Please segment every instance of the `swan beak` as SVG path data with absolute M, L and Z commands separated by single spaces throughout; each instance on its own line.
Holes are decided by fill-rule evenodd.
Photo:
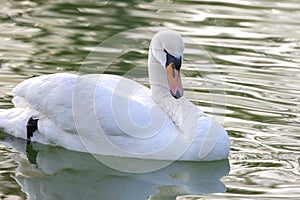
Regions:
M 167 72 L 168 81 L 171 95 L 175 98 L 178 99 L 183 96 L 183 89 L 180 74 L 180 70 L 177 70 L 174 65 L 172 61 L 166 68 Z

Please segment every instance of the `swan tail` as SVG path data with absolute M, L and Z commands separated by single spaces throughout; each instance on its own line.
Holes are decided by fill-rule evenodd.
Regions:
M 16 108 L 4 109 L 0 109 L 0 129 L 6 133 L 16 137 L 22 138 L 28 141 L 33 141 L 45 144 L 50 145 L 60 146 L 72 150 L 86 152 L 86 148 L 85 148 L 77 134 L 69 133 L 62 129 L 52 120 L 46 117 L 42 117 L 37 111 L 29 109 L 30 108 L 14 107 Z M 36 118 L 38 114 L 40 118 Z
M 4 109 L 0 109 L 0 129 L 7 133 L 16 137 L 24 138 L 25 139 L 27 138 L 27 134 L 26 127 L 28 120 L 31 116 L 30 117 L 30 112 L 29 110 L 24 108 L 16 107 L 17 108 Z

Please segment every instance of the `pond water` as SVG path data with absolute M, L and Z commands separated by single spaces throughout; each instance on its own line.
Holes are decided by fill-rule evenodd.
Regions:
M 126 76 L 148 86 L 147 71 L 147 48 L 152 35 L 158 29 L 167 28 L 179 31 L 186 40 L 185 58 L 182 71 L 186 96 L 208 114 L 213 116 L 222 123 L 228 132 L 231 140 L 230 160 L 204 163 L 176 162 L 166 168 L 155 172 L 143 174 L 132 174 L 119 172 L 109 168 L 96 161 L 90 155 L 37 144 L 29 147 L 22 141 L 1 133 L 0 156 L 0 199 L 148 199 L 238 199 L 300 199 L 300 169 L 299 165 L 300 147 L 300 5 L 298 0 L 235 0 L 169 1 L 165 0 L 149 1 L 133 1 L 57 0 L 43 1 L 39 0 L 15 1 L 9 0 L 0 2 L 0 108 L 11 108 L 11 90 L 16 84 L 30 77 L 60 72 L 81 73 L 99 73 L 106 67 L 105 72 Z M 100 54 L 117 52 L 128 48 L 107 67 L 107 60 Z M 108 46 L 99 44 L 117 35 L 118 39 Z M 132 42 L 122 43 L 122 37 Z M 97 54 L 90 54 L 92 50 Z

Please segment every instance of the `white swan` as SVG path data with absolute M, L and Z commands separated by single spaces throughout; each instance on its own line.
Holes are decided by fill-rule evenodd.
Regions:
M 6 132 L 15 136 L 46 144 L 61 146 L 71 150 L 96 153 L 97 154 L 148 159 L 169 160 L 217 160 L 226 159 L 229 154 L 230 143 L 227 133 L 218 123 L 214 121 L 184 97 L 180 76 L 180 70 L 184 46 L 182 38 L 176 31 L 162 30 L 154 35 L 150 45 L 149 52 L 148 66 L 151 90 L 134 81 L 116 75 L 87 75 L 79 76 L 73 74 L 61 73 L 37 77 L 26 80 L 16 86 L 13 91 L 14 96 L 13 101 L 15 107 L 10 109 L 4 109 L 0 111 L 0 127 Z

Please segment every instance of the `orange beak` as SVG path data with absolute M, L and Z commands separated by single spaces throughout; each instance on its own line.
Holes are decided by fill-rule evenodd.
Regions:
M 170 91 L 171 95 L 175 98 L 178 99 L 183 96 L 183 89 L 180 75 L 180 71 L 176 69 L 173 63 L 172 62 L 167 66 L 166 71 L 167 69 L 167 75 Z

